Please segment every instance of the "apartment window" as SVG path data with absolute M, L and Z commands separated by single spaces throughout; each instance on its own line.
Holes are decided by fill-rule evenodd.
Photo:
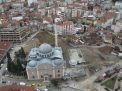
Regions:
M 52 75 L 50 75 L 50 78 L 52 78 Z
M 42 78 L 43 78 L 42 74 L 41 77 Z
M 33 80 L 35 77 L 36 76 L 32 76 Z
M 60 70 L 57 71 L 60 72 Z
M 60 74 L 58 74 L 58 77 L 60 77 Z

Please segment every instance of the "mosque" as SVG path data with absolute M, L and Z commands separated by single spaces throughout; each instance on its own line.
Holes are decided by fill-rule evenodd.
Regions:
M 41 44 L 38 48 L 32 48 L 28 56 L 28 62 L 26 68 L 26 69 L 28 80 L 43 80 L 45 82 L 50 80 L 51 79 L 58 78 L 62 78 L 64 75 L 64 61 L 62 53 L 62 48 L 60 47 L 53 47 L 50 45 L 46 43 L 43 43 L 45 44 Z

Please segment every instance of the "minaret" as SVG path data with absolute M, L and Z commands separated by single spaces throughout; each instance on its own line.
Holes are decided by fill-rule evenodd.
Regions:
M 58 47 L 58 35 L 56 25 L 54 22 L 54 26 L 55 36 L 55 47 Z
M 54 1 L 55 7 L 55 17 L 54 14 L 52 14 L 53 16 L 52 15 L 54 28 L 55 36 L 55 47 L 58 47 L 58 35 L 56 25 L 55 19 L 56 13 L 56 7 L 57 3 L 55 2 Z

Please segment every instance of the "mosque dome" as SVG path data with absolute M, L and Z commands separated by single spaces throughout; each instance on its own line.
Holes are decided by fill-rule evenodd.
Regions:
M 52 48 L 51 45 L 50 45 L 46 43 L 45 43 L 41 45 L 40 45 L 39 49 L 40 53 L 45 54 L 52 52 Z
M 54 64 L 57 66 L 59 66 L 63 64 L 63 60 L 61 59 L 56 59 L 55 61 L 54 59 Z
M 31 61 L 27 64 L 31 67 L 35 67 L 37 64 L 37 62 L 35 61 Z

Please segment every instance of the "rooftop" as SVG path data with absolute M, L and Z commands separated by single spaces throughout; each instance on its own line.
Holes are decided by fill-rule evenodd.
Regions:
M 0 91 L 22 91 L 20 90 L 25 91 L 35 91 L 34 88 L 33 88 L 29 86 L 25 86 L 13 85 L 7 85 L 9 86 L 4 86 L 0 87 Z

